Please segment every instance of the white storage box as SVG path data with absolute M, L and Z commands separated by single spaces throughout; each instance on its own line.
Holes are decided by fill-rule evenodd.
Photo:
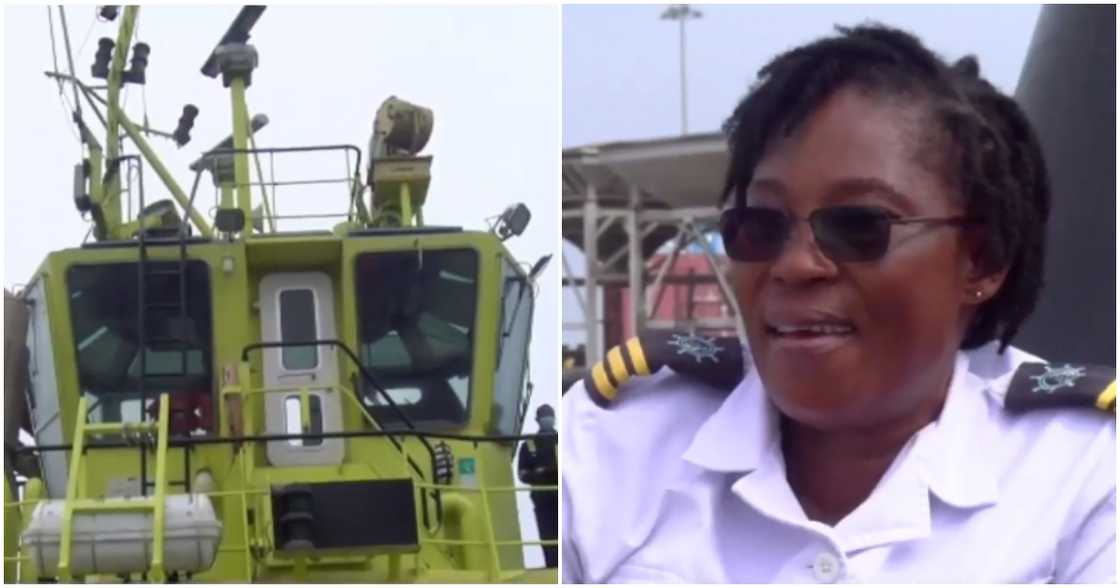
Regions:
M 74 515 L 70 568 L 73 575 L 113 573 L 137 573 L 147 571 L 152 560 L 153 514 L 150 510 L 131 512 L 79 512 Z M 176 494 L 167 496 L 165 506 L 164 569 L 168 571 L 195 572 L 206 570 L 213 564 L 221 537 L 221 523 L 217 520 L 209 498 L 203 495 Z M 46 500 L 36 506 L 29 526 L 22 536 L 23 549 L 29 552 L 41 575 L 49 576 L 57 574 L 65 500 Z M 108 499 L 115 502 L 145 500 L 141 497 Z

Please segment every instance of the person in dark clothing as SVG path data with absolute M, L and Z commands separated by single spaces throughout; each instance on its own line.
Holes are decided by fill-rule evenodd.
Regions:
M 518 477 L 524 483 L 533 486 L 556 486 L 558 482 L 557 448 L 557 436 L 555 428 L 555 413 L 551 405 L 545 404 L 538 408 L 536 415 L 538 426 L 538 432 L 534 438 L 523 442 L 518 453 Z M 556 540 L 558 533 L 558 491 L 551 489 L 531 491 L 530 495 L 533 502 L 540 537 L 542 541 Z M 558 567 L 557 545 L 547 545 L 542 547 L 547 567 Z

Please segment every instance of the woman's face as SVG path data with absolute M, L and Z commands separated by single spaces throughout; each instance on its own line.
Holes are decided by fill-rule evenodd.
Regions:
M 755 362 L 771 399 L 785 416 L 823 431 L 874 425 L 917 411 L 939 386 L 943 392 L 950 366 L 974 305 L 976 288 L 987 288 L 985 299 L 995 291 L 990 284 L 977 280 L 960 228 L 928 225 L 893 225 L 887 255 L 876 261 L 834 263 L 815 244 L 808 223 L 796 222 L 780 256 L 768 262 L 733 263 L 731 274 Z M 885 208 L 900 217 L 951 217 L 965 214 L 948 180 L 919 158 L 923 135 L 921 106 L 869 96 L 853 88 L 842 88 L 808 117 L 791 136 L 774 138 L 756 169 L 747 192 L 747 205 L 776 208 L 800 220 L 824 206 L 867 205 Z M 844 326 L 851 330 L 845 334 L 781 333 L 776 329 L 817 325 Z

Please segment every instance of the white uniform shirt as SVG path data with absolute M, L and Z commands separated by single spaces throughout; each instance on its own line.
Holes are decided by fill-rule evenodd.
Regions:
M 592 403 L 581 383 L 565 394 L 561 422 L 563 510 L 562 562 L 564 582 L 826 583 L 831 582 L 1104 582 L 1115 578 L 1116 421 L 1112 415 L 1081 408 L 1042 409 L 1016 415 L 1003 410 L 1003 399 L 1016 366 L 1038 358 L 1013 348 L 999 356 L 992 345 L 959 356 L 940 418 L 913 435 L 867 500 L 833 527 L 807 519 L 786 480 L 776 413 L 753 370 L 729 395 L 666 370 L 628 384 L 608 411 Z

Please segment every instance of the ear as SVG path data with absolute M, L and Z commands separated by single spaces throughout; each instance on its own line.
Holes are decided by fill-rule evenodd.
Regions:
M 999 268 L 992 267 L 992 263 L 984 258 L 981 241 L 975 238 L 966 238 L 966 254 L 962 296 L 965 306 L 978 306 L 995 297 L 1004 284 L 1010 268 L 1006 266 Z

